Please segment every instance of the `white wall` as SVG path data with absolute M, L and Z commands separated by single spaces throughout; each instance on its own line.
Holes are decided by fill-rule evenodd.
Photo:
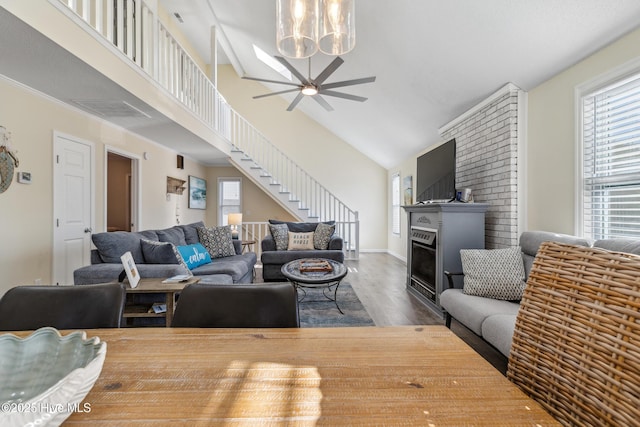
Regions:
M 386 250 L 387 246 L 387 173 L 385 169 L 358 151 L 298 110 L 290 112 L 286 111 L 288 104 L 285 100 L 278 96 L 255 100 L 251 98 L 258 94 L 267 93 L 269 90 L 259 83 L 240 79 L 230 65 L 219 66 L 218 89 L 235 110 L 267 137 L 270 141 L 326 187 L 349 207 L 359 212 L 361 228 L 360 235 L 361 250 Z M 338 110 L 327 114 L 339 114 Z
M 575 206 L 576 118 L 574 92 L 576 87 L 640 56 L 640 30 L 636 30 L 582 61 L 555 76 L 528 92 L 527 116 L 527 148 L 524 159 L 527 173 L 525 193 L 527 222 L 524 228 L 530 230 L 544 230 L 569 234 L 580 233 L 575 228 Z M 406 257 L 406 219 L 403 215 L 402 232 L 400 238 L 392 236 L 390 221 L 388 225 L 389 244 L 388 251 L 401 257 Z M 408 174 L 415 176 L 416 158 L 429 149 L 407 159 L 399 165 L 388 170 L 388 187 L 393 173 L 400 171 L 402 177 Z
M 545 230 L 570 234 L 578 233 L 575 222 L 575 200 L 576 124 L 574 91 L 577 86 L 640 56 L 640 30 L 636 30 L 535 88 L 529 91 L 528 118 L 527 183 L 528 229 Z
M 104 192 L 105 145 L 140 157 L 142 205 L 140 229 L 169 227 L 175 224 L 176 195 L 172 195 L 169 202 L 166 198 L 166 179 L 167 175 L 187 180 L 188 175 L 207 176 L 206 168 L 185 157 L 185 170 L 176 169 L 176 153 L 164 147 L 139 137 L 127 131 L 95 118 L 0 77 L 0 124 L 12 132 L 13 140 L 12 148 L 16 150 L 20 163 L 18 171 L 31 172 L 33 181 L 30 185 L 20 184 L 14 181 L 6 192 L 0 195 L 0 295 L 11 287 L 20 284 L 33 284 L 36 279 L 41 279 L 45 284 L 51 281 L 52 264 L 53 206 L 52 188 L 53 166 L 53 132 L 58 131 L 93 143 L 95 147 L 96 162 L 95 166 L 96 222 L 94 228 L 96 232 L 105 231 Z M 181 223 L 186 223 L 203 220 L 209 223 L 210 212 L 188 209 L 186 194 L 179 198 Z M 143 152 L 148 152 L 149 160 L 143 160 Z

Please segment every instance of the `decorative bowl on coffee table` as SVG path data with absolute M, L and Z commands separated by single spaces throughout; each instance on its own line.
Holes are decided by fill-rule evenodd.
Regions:
M 0 336 L 0 426 L 27 425 L 59 425 L 74 411 L 82 411 L 81 403 L 93 386 L 100 374 L 106 354 L 106 343 L 100 341 L 98 337 L 87 339 L 85 331 L 76 331 L 63 336 L 54 328 L 46 327 L 37 330 L 28 336 L 23 338 L 8 333 Z

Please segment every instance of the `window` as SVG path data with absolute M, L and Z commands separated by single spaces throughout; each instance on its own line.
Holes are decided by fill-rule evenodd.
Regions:
M 242 212 L 241 205 L 241 178 L 218 178 L 218 194 L 219 198 L 218 203 L 219 208 L 218 217 L 218 225 L 228 225 L 228 213 L 238 213 Z
M 623 237 L 640 238 L 640 74 L 636 74 L 581 93 L 582 109 L 581 137 L 582 161 L 582 195 L 581 212 L 582 232 L 584 236 L 596 239 Z
M 398 235 L 400 234 L 400 217 L 401 213 L 400 198 L 400 175 L 401 174 L 397 173 L 393 175 L 391 184 L 392 188 L 392 233 Z

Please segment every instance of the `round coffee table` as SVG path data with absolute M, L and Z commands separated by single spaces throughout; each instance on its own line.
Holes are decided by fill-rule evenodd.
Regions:
M 303 296 L 297 301 L 302 302 L 306 296 L 305 288 L 323 288 L 323 295 L 329 300 L 335 302 L 337 308 L 341 314 L 344 314 L 340 308 L 337 301 L 337 291 L 341 281 L 347 275 L 347 268 L 341 263 L 333 260 L 321 258 L 305 258 L 288 262 L 281 267 L 281 272 L 289 281 L 293 283 L 297 290 L 303 291 Z M 331 267 L 331 271 L 300 271 L 300 266 L 302 262 L 310 262 L 308 261 L 321 262 L 327 262 Z M 327 289 L 330 293 L 333 286 L 336 286 L 333 290 L 333 297 L 327 294 Z

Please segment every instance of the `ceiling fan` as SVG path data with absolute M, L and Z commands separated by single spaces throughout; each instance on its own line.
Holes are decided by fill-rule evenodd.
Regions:
M 341 66 L 344 62 L 343 58 L 337 57 L 314 79 L 310 77 L 306 78 L 283 57 L 275 56 L 275 58 L 295 76 L 300 82 L 300 84 L 289 82 L 249 77 L 245 76 L 243 79 L 294 86 L 295 88 L 252 97 L 255 99 L 298 91 L 298 94 L 288 107 L 286 111 L 292 111 L 302 99 L 305 95 L 312 98 L 328 111 L 333 111 L 333 107 L 323 98 L 319 95 L 336 97 L 355 101 L 364 102 L 367 98 L 350 94 L 335 91 L 330 89 L 348 86 L 374 82 L 376 78 L 376 76 L 324 84 L 325 80 Z M 311 58 L 309 58 L 309 74 L 310 76 Z

